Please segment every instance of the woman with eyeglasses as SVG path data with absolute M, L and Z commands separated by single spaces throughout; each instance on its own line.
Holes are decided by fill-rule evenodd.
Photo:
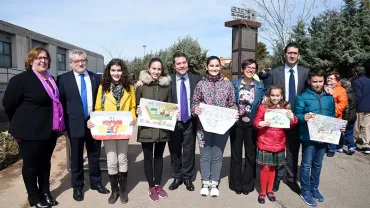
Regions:
M 50 183 L 49 183 L 51 163 L 51 157 L 56 144 L 58 133 L 65 129 L 62 105 L 59 100 L 59 91 L 53 78 L 48 72 L 51 62 L 50 56 L 48 51 L 41 47 L 36 47 L 31 50 L 26 57 L 25 62 L 25 71 L 11 78 L 3 98 L 3 106 L 10 121 L 10 133 L 18 142 L 20 154 L 23 160 L 22 173 L 24 182 L 28 195 L 28 199 L 31 207 L 34 206 L 38 208 L 48 208 L 59 204 L 50 194 Z
M 256 81 L 253 77 L 258 69 L 256 61 L 252 59 L 249 59 L 242 62 L 242 68 L 241 68 L 243 75 L 241 79 L 232 81 L 235 91 L 235 97 L 239 112 L 239 119 L 231 129 L 230 131 L 231 149 L 231 159 L 229 181 L 229 188 L 237 194 L 242 194 L 246 195 L 254 190 L 255 180 L 256 174 L 255 170 L 256 162 L 256 143 L 257 133 L 252 127 L 253 120 L 256 114 L 256 110 L 262 99 L 264 94 L 263 93 L 264 86 L 262 82 Z M 245 165 L 242 164 L 242 158 L 243 146 L 245 151 Z

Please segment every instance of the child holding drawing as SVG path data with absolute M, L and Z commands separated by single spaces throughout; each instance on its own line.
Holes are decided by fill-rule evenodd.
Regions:
M 318 186 L 319 188 L 320 177 L 322 166 L 323 157 L 326 151 L 327 143 L 313 141 L 311 140 L 308 128 L 307 121 L 315 117 L 315 114 L 318 114 L 336 118 L 334 98 L 324 90 L 324 78 L 325 72 L 321 69 L 311 69 L 308 74 L 308 84 L 311 86 L 305 90 L 302 94 L 297 97 L 295 109 L 295 113 L 298 119 L 300 126 L 300 138 L 302 142 L 302 157 L 300 170 L 301 190 L 300 196 L 307 205 L 314 206 L 318 206 L 316 201 L 323 202 L 324 198 L 319 191 Z M 341 129 L 344 131 L 345 127 Z
M 290 109 L 290 104 L 285 99 L 285 94 L 282 87 L 273 85 L 268 89 L 266 98 L 259 107 L 257 111 L 256 116 L 253 122 L 253 127 L 258 131 L 257 138 L 257 151 L 256 160 L 259 165 L 261 165 L 260 176 L 260 192 L 258 198 L 258 203 L 265 204 L 266 188 L 267 186 L 267 196 L 270 201 L 276 201 L 273 191 L 273 187 L 276 171 L 276 167 L 285 164 L 285 155 L 286 141 L 285 130 L 288 129 L 270 127 L 270 121 L 264 119 L 266 110 L 269 109 L 286 109 L 286 115 L 290 121 L 290 128 L 294 127 L 299 122 Z

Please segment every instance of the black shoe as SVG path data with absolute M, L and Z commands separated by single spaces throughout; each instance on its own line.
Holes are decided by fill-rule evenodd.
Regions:
M 273 192 L 269 192 L 268 191 L 267 196 L 270 201 L 276 201 L 276 197 L 275 197 Z M 273 196 L 270 196 L 271 195 Z
M 300 188 L 296 181 L 292 182 L 287 181 L 286 184 L 292 191 L 298 194 L 300 194 Z
M 51 208 L 52 206 L 50 204 L 43 200 L 38 201 L 36 204 L 34 204 L 30 203 L 30 206 L 33 207 L 35 206 L 37 208 Z
M 127 184 L 128 176 L 128 172 L 120 172 L 119 175 L 119 192 L 120 200 L 122 204 L 126 204 L 127 203 L 129 199 L 128 200 Z
M 49 204 L 52 206 L 57 206 L 59 204 L 51 195 L 49 191 L 48 193 L 44 193 L 43 196 L 44 200 Z
M 112 190 L 110 197 L 108 198 L 108 202 L 109 204 L 113 204 L 118 200 L 119 196 L 119 185 L 118 187 L 119 179 L 119 175 L 117 174 L 113 175 L 108 175 L 111 186 L 111 190 Z
M 261 204 L 265 204 L 265 198 L 261 198 L 262 196 L 266 196 L 264 195 L 259 195 L 258 198 L 258 202 Z
M 190 181 L 192 180 L 187 179 L 189 180 L 184 180 L 184 184 L 185 184 L 187 190 L 190 191 L 194 191 L 194 186 L 192 182 Z
M 73 199 L 77 201 L 82 201 L 84 200 L 84 196 L 82 190 L 83 189 L 74 188 L 73 191 Z
M 243 191 L 243 193 L 242 191 L 243 195 L 248 195 L 249 193 L 250 192 Z
M 336 152 L 327 152 L 326 156 L 329 157 L 334 157 L 335 153 Z
M 104 194 L 108 194 L 111 192 L 100 183 L 96 184 L 92 184 L 90 188 L 93 190 L 97 190 L 99 193 Z
M 274 182 L 273 191 L 276 192 L 279 190 L 280 182 L 280 180 L 275 180 Z
M 176 179 L 176 177 L 173 182 L 170 184 L 169 189 L 170 190 L 175 190 L 184 182 L 180 179 Z
M 240 191 L 236 191 L 234 192 L 239 195 L 243 192 Z

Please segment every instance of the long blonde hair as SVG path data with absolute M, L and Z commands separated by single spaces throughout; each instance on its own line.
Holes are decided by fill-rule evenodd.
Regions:
M 279 89 L 280 90 L 282 95 L 282 99 L 280 100 L 278 104 L 280 107 L 281 108 L 291 109 L 291 105 L 285 99 L 285 93 L 283 88 L 279 85 L 273 85 L 268 88 L 266 96 L 267 99 L 264 99 L 264 101 L 262 103 L 265 107 L 270 108 L 274 106 L 270 99 L 271 91 L 275 89 Z

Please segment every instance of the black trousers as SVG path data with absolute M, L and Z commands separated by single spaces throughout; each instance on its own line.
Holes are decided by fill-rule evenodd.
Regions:
M 254 190 L 256 174 L 256 131 L 251 128 L 253 127 L 242 127 L 236 124 L 230 129 L 231 151 L 230 173 L 229 178 L 229 188 L 234 191 L 243 192 L 250 192 Z M 245 151 L 245 163 L 243 168 L 242 164 L 242 156 L 243 146 Z
M 144 143 L 143 141 L 142 146 L 144 157 L 144 170 L 146 178 L 149 184 L 149 187 L 153 187 L 156 185 L 160 185 L 162 177 L 163 167 L 163 155 L 166 144 L 166 142 L 150 143 Z M 154 153 L 154 168 L 153 165 L 153 151 Z
M 89 172 L 90 184 L 96 184 L 101 183 L 101 173 L 99 161 L 101 148 L 101 141 L 93 139 L 91 133 L 90 129 L 85 128 L 85 133 L 84 137 L 78 138 L 70 138 L 71 150 L 71 182 L 73 188 L 83 188 L 84 184 L 83 153 L 85 143 L 86 144 L 88 163 Z
M 195 153 L 195 125 L 192 118 L 185 123 L 178 121 L 176 124 L 175 130 L 171 133 L 171 138 L 169 142 L 169 147 L 171 158 L 172 174 L 173 178 L 182 179 L 191 179 L 194 173 Z
M 56 145 L 57 135 L 55 132 L 49 139 L 45 140 L 39 140 L 35 141 L 27 140 L 22 140 L 18 143 L 21 156 L 23 160 L 22 170 L 22 174 L 25 186 L 28 194 L 28 198 L 29 202 L 35 204 L 41 199 L 41 194 L 50 192 L 50 184 L 49 180 L 50 176 L 51 160 L 52 154 Z
M 298 159 L 300 146 L 301 142 L 299 138 L 299 128 L 298 126 L 286 132 L 287 143 L 286 152 L 286 164 L 283 166 L 278 166 L 277 172 L 275 180 L 280 180 L 278 181 L 285 179 L 290 182 L 294 182 L 297 180 L 298 166 Z

